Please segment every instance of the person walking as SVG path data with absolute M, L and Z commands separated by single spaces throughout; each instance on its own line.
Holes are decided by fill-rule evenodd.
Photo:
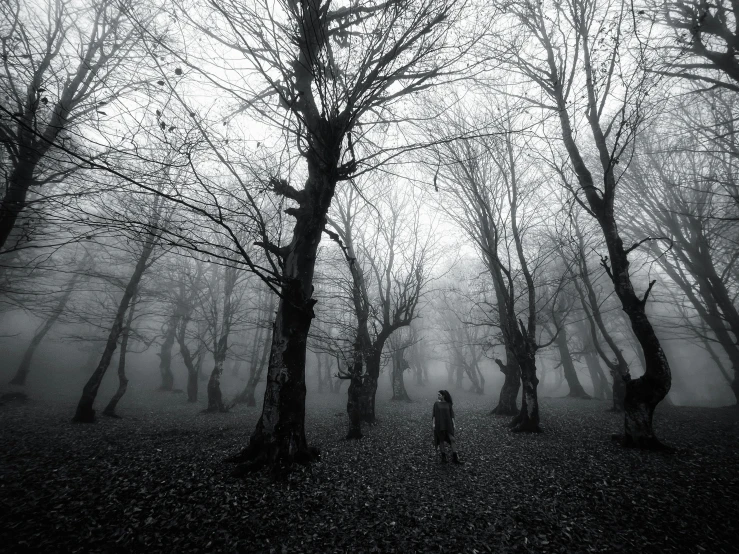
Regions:
M 458 464 L 464 463 L 459 458 L 456 447 L 455 430 L 453 403 L 450 393 L 446 390 L 440 390 L 437 396 L 437 400 L 434 404 L 432 414 L 432 424 L 434 432 L 435 447 L 441 450 L 441 459 L 442 463 L 447 463 L 447 446 L 451 448 L 453 463 Z

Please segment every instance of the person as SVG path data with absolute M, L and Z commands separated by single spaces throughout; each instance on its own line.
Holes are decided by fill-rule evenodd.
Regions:
M 432 424 L 434 432 L 435 447 L 441 451 L 441 459 L 442 463 L 447 463 L 448 459 L 446 450 L 448 445 L 451 449 L 453 463 L 458 464 L 464 463 L 459 458 L 456 447 L 454 415 L 452 398 L 449 392 L 441 389 L 438 393 L 437 400 L 434 404 L 432 414 Z

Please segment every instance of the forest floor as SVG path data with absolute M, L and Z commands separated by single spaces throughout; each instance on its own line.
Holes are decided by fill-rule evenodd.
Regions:
M 307 409 L 308 442 L 321 448 L 321 461 L 297 469 L 279 483 L 262 474 L 231 478 L 232 466 L 222 461 L 245 445 L 261 410 L 240 406 L 226 414 L 202 415 L 180 395 L 158 393 L 141 400 L 128 399 L 120 420 L 102 418 L 94 425 L 70 424 L 74 404 L 51 404 L 33 399 L 26 403 L 8 402 L 0 407 L 0 551 L 15 552 L 395 552 L 661 552 L 738 552 L 736 508 L 739 504 L 739 409 L 660 407 L 655 418 L 657 434 L 675 451 L 662 453 L 623 449 L 609 438 L 622 427 L 622 416 L 607 412 L 607 402 L 549 398 L 541 399 L 542 435 L 511 434 L 507 429 L 507 418 L 488 415 L 495 398 L 454 393 L 460 453 L 465 465 L 441 464 L 432 446 L 430 414 L 436 388 L 410 388 L 413 403 L 395 403 L 378 398 L 379 425 L 366 429 L 362 441 L 343 441 L 348 422 L 344 408 L 345 395 L 310 394 Z

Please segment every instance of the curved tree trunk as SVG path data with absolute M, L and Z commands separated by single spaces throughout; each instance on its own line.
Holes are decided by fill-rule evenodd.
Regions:
M 79 277 L 79 273 L 75 273 L 69 281 L 65 290 L 51 314 L 43 324 L 37 328 L 36 332 L 25 352 L 20 364 L 14 377 L 9 384 L 25 386 L 26 379 L 29 372 L 32 359 L 36 349 L 40 344 L 48 332 L 53 326 L 63 312 L 70 297 L 74 289 L 75 284 Z
M 404 373 L 409 367 L 408 362 L 404 359 L 403 354 L 404 350 L 400 349 L 393 353 L 392 384 L 392 390 L 393 392 L 392 401 L 411 401 L 407 393 L 404 382 Z
M 584 390 L 579 380 L 571 355 L 569 348 L 568 339 L 565 323 L 562 321 L 558 321 L 558 317 L 555 313 L 555 321 L 560 328 L 555 341 L 557 345 L 560 357 L 560 361 L 563 368 L 563 372 L 569 388 L 569 397 L 585 399 L 591 398 Z
M 518 415 L 511 421 L 510 425 L 512 432 L 542 432 L 539 423 L 539 413 L 537 389 L 538 383 L 538 379 L 536 375 L 535 355 L 527 356 L 517 356 L 519 362 L 521 374 L 521 383 L 523 391 L 522 398 L 522 405 Z
M 83 389 L 83 392 L 77 407 L 73 422 L 90 423 L 94 422 L 95 417 L 94 402 L 102 380 L 107 370 L 117 345 L 118 339 L 123 328 L 123 320 L 132 299 L 136 293 L 139 283 L 147 267 L 148 261 L 157 241 L 158 237 L 151 234 L 145 243 L 134 270 L 125 289 L 107 339 L 102 356 L 95 370 Z M 159 205 L 154 208 L 158 214 Z
M 495 361 L 498 366 L 505 377 L 504 383 L 501 389 L 498 404 L 491 412 L 491 414 L 513 416 L 517 415 L 519 411 L 517 404 L 517 398 L 521 382 L 520 377 L 520 372 L 514 356 L 507 350 L 507 364 L 503 364 L 501 360 L 496 358 Z
M 111 399 L 106 407 L 103 411 L 103 415 L 111 417 L 119 417 L 115 411 L 118 403 L 127 391 L 128 380 L 126 376 L 125 369 L 127 349 L 128 342 L 134 314 L 136 306 L 136 299 L 133 299 L 129 309 L 125 328 L 122 332 L 119 358 L 118 371 L 119 385 L 116 392 Z

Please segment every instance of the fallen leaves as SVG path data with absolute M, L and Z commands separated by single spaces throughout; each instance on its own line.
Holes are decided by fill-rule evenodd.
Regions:
M 234 480 L 224 459 L 244 446 L 260 412 L 242 407 L 230 413 L 204 416 L 173 398 L 163 405 L 142 404 L 135 412 L 138 419 L 102 420 L 96 425 L 83 426 L 67 424 L 72 407 L 9 403 L 2 407 L 0 481 L 0 550 L 79 551 L 97 550 L 295 552 L 640 552 L 733 551 L 736 526 L 731 516 L 739 499 L 739 443 L 736 410 L 661 407 L 656 417 L 658 436 L 677 450 L 669 454 L 622 449 L 608 439 L 622 424 L 622 416 L 606 413 L 606 403 L 565 399 L 542 399 L 542 435 L 509 434 L 506 419 L 487 415 L 494 401 L 489 397 L 456 394 L 455 410 L 460 428 L 458 443 L 465 466 L 440 465 L 431 442 L 430 410 L 435 391 L 429 388 L 424 400 L 399 404 L 378 397 L 379 425 L 366 428 L 364 440 L 343 441 L 347 425 L 343 395 L 311 395 L 307 409 L 308 440 L 322 450 L 321 461 L 307 467 L 297 466 L 284 482 L 274 483 L 263 473 Z M 415 399 L 424 396 L 424 389 L 410 390 Z

